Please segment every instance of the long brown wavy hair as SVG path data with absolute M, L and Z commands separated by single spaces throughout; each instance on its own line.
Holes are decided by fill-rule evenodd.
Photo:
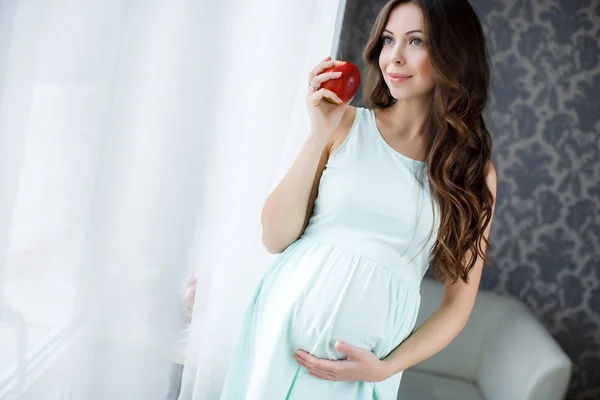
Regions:
M 460 278 L 467 283 L 469 273 L 474 267 L 478 255 L 483 258 L 485 264 L 492 265 L 480 245 L 482 238 L 486 245 L 491 247 L 484 233 L 492 217 L 493 195 L 485 182 L 491 158 L 491 139 L 482 115 L 488 100 L 491 74 L 484 34 L 479 19 L 467 0 L 391 0 L 382 9 L 378 15 L 363 53 L 363 60 L 365 64 L 363 102 L 370 109 L 390 108 L 395 102 L 383 77 L 379 64 L 379 58 L 383 43 L 382 34 L 391 13 L 397 5 L 410 2 L 417 5 L 422 9 L 427 34 L 425 44 L 431 62 L 435 84 L 431 97 L 431 110 L 423 128 L 428 179 L 431 197 L 438 205 L 441 215 L 437 238 L 430 255 L 430 264 L 435 275 L 441 282 L 450 279 L 455 282 Z

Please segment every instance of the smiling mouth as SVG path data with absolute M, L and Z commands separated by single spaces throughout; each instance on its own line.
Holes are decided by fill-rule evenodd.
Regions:
M 388 75 L 389 78 L 391 82 L 403 82 L 411 78 L 413 76 L 395 75 Z

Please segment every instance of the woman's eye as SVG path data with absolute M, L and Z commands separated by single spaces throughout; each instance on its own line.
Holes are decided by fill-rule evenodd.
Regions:
M 418 38 L 411 38 L 411 41 L 410 39 L 409 44 L 413 44 L 417 46 L 422 46 L 424 44 L 422 40 Z
M 390 37 L 383 37 L 382 40 L 384 45 L 391 44 L 392 40 Z M 391 41 L 389 43 L 385 41 L 387 40 Z

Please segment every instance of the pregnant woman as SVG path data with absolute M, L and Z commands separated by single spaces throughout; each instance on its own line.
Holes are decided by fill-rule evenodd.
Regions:
M 431 356 L 449 344 L 466 324 L 474 303 L 482 271 L 495 202 L 496 176 L 491 161 L 491 139 L 482 117 L 488 96 L 490 74 L 484 37 L 479 20 L 467 0 L 394 0 L 386 4 L 379 14 L 363 54 L 367 69 L 363 75 L 365 108 L 346 105 L 333 93 L 320 87 L 323 82 L 341 77 L 339 73 L 322 72 L 334 63 L 328 57 L 310 72 L 307 101 L 310 119 L 310 133 L 295 162 L 267 200 L 262 213 L 263 242 L 268 251 L 279 254 L 265 274 L 249 306 L 222 393 L 222 400 L 396 399 L 403 370 Z M 413 333 L 420 302 L 420 282 L 429 266 L 446 289 L 438 310 Z M 330 104 L 323 99 L 328 97 L 340 104 Z

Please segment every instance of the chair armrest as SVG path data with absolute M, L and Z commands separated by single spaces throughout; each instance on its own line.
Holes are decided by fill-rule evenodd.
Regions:
M 550 334 L 524 305 L 515 302 L 488 333 L 478 366 L 477 377 L 477 383 L 486 400 L 563 400 L 566 393 L 571 375 L 572 365 L 570 360 Z

